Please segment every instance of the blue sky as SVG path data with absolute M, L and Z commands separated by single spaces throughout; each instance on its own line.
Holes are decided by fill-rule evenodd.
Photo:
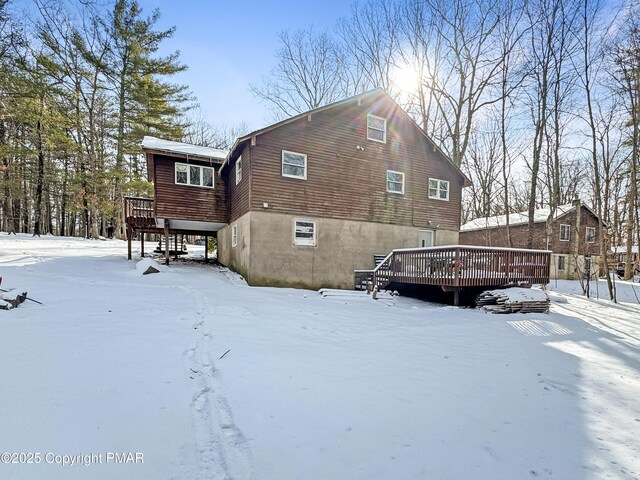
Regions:
M 294 0 L 237 1 L 203 0 L 138 0 L 145 13 L 150 13 L 155 7 L 161 11 L 160 28 L 176 26 L 175 36 L 164 43 L 165 52 L 180 50 L 182 62 L 189 66 L 189 70 L 175 77 L 176 82 L 188 85 L 197 98 L 209 121 L 215 124 L 235 124 L 245 121 L 250 129 L 258 128 L 268 123 L 268 112 L 265 106 L 260 104 L 249 89 L 249 83 L 258 84 L 263 76 L 268 74 L 275 61 L 275 54 L 278 48 L 278 33 L 284 29 L 306 28 L 312 25 L 317 31 L 333 27 L 339 18 L 347 15 L 350 10 L 351 0 L 298 1 Z

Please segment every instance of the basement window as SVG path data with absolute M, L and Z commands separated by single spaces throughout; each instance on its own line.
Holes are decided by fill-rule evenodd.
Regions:
M 235 224 L 232 226 L 231 235 L 231 241 L 232 247 L 236 247 L 237 245 L 237 224 Z
M 387 192 L 399 194 L 404 194 L 404 173 L 395 171 L 387 170 Z
M 175 183 L 179 184 L 209 188 L 214 188 L 214 169 L 211 167 L 179 163 L 175 163 Z
M 383 143 L 386 143 L 386 119 L 381 117 L 376 116 L 372 114 L 367 114 L 367 139 Z
M 566 241 L 566 242 L 570 241 L 571 226 L 567 224 L 560 224 L 559 240 L 562 241 Z
M 282 176 L 291 178 L 306 179 L 307 177 L 307 155 L 299 153 L 282 150 Z
M 316 244 L 316 222 L 307 220 L 294 220 L 294 245 L 315 246 Z
M 565 256 L 559 256 L 557 260 L 557 267 L 559 271 L 564 271 L 565 269 Z
M 594 227 L 586 227 L 585 242 L 588 243 L 595 243 L 596 232 L 596 228 Z
M 449 181 L 442 180 L 438 179 L 430 178 L 429 183 L 428 194 L 430 199 L 435 199 L 439 200 L 448 201 L 449 199 Z

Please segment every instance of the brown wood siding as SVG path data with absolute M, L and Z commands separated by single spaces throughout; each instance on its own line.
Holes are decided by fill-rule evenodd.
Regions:
M 241 151 L 242 163 L 242 179 L 236 186 L 236 176 L 237 160 L 233 164 L 232 168 L 226 168 L 222 175 L 227 186 L 227 197 L 229 208 L 229 222 L 232 222 L 249 211 L 250 207 L 251 156 L 251 150 L 248 146 Z
M 154 154 L 153 157 L 155 193 L 155 202 L 156 216 L 162 218 L 198 221 L 203 221 L 227 223 L 227 212 L 226 186 L 218 175 L 220 163 L 189 160 Z M 175 184 L 175 163 L 187 163 L 214 167 L 214 189 Z
M 571 212 L 553 221 L 553 234 L 547 248 L 545 223 L 534 223 L 533 248 L 538 249 L 548 249 L 557 254 L 573 254 L 575 250 L 575 233 L 576 217 L 575 212 Z M 579 255 L 599 255 L 598 233 L 597 229 L 598 223 L 597 218 L 590 213 L 588 209 L 581 207 L 580 245 L 578 251 Z M 500 247 L 508 247 L 506 227 L 501 227 L 482 230 L 464 231 L 460 233 L 460 244 Z M 527 248 L 528 225 L 517 225 L 509 228 L 514 248 Z M 559 240 L 560 224 L 567 224 L 571 226 L 571 236 L 568 242 Z M 596 227 L 596 233 L 595 243 L 585 243 L 586 227 Z
M 304 117 L 258 136 L 256 145 L 250 147 L 250 209 L 263 210 L 263 203 L 269 203 L 269 211 L 312 217 L 316 216 L 432 228 L 459 229 L 461 197 L 463 177 L 430 143 L 413 123 L 395 104 L 382 95 L 363 99 L 361 106 L 354 102 L 312 114 L 310 118 Z M 281 173 L 282 149 L 307 154 L 307 180 L 283 177 Z M 387 142 L 383 143 L 368 140 L 366 124 L 368 112 L 387 119 Z M 428 181 L 430 177 L 450 181 L 449 201 L 428 199 Z M 386 192 L 386 169 L 405 173 L 405 194 L 401 195 Z M 243 207 L 231 214 L 232 218 L 247 207 Z

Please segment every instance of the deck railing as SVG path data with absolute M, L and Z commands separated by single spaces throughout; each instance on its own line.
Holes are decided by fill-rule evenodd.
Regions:
M 155 224 L 154 201 L 153 199 L 141 197 L 132 197 L 128 196 L 124 198 L 124 210 L 126 223 L 135 226 L 146 226 Z
M 517 284 L 545 284 L 549 282 L 550 251 L 472 246 L 453 245 L 449 246 L 393 250 L 380 265 L 370 271 L 355 271 L 355 284 L 368 276 L 378 288 L 385 288 L 389 283 L 394 282 L 441 286 L 446 287 L 499 286 Z

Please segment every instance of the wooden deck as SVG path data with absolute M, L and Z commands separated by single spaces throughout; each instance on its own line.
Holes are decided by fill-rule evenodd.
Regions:
M 124 205 L 125 219 L 127 226 L 134 228 L 156 227 L 154 201 L 153 199 L 141 197 L 124 197 Z
M 187 253 L 184 240 L 184 235 L 204 235 L 206 240 L 212 232 L 206 231 L 173 229 L 169 227 L 169 220 L 165 218 L 163 226 L 159 226 L 156 216 L 156 211 L 154 199 L 148 198 L 126 196 L 124 200 L 124 213 L 126 225 L 128 248 L 128 259 L 132 260 L 132 241 L 135 233 L 139 234 L 141 249 L 141 256 L 145 257 L 145 233 L 158 235 L 159 241 L 156 253 L 165 253 L 165 262 L 168 266 L 170 256 L 176 258 L 180 255 Z M 205 261 L 208 261 L 208 248 L 205 248 Z
M 515 285 L 545 284 L 549 282 L 550 262 L 551 251 L 471 246 L 454 245 L 448 246 L 393 250 L 374 270 L 358 270 L 354 271 L 355 288 L 360 289 L 369 281 L 380 290 L 392 283 L 398 283 L 441 286 L 445 291 L 453 291 L 455 304 L 461 287 L 493 287 Z

